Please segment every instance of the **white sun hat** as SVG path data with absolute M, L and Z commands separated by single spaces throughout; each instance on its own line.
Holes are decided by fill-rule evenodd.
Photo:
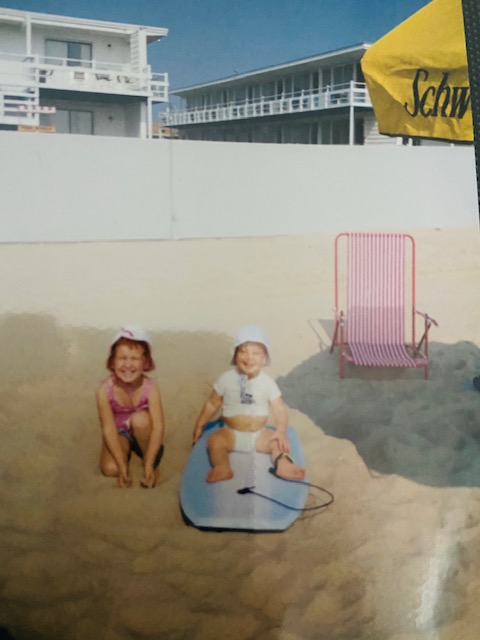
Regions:
M 137 325 L 126 325 L 119 330 L 115 335 L 111 343 L 112 347 L 120 338 L 123 338 L 135 341 L 139 341 L 147 343 L 151 350 L 152 347 L 151 339 L 147 331 L 141 327 Z
M 267 365 L 271 363 L 270 350 L 270 342 L 266 333 L 259 327 L 255 325 L 246 325 L 240 329 L 234 337 L 233 346 L 233 352 L 231 364 L 235 364 L 235 353 L 237 348 L 241 345 L 247 342 L 254 342 L 262 344 L 265 348 L 266 352 L 266 363 Z

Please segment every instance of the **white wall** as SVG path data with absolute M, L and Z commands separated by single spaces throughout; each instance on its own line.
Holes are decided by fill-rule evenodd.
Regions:
M 292 235 L 320 232 L 333 233 L 345 230 L 407 230 L 421 228 L 462 228 L 479 223 L 474 149 L 470 147 L 350 147 L 225 143 L 154 140 L 0 132 L 0 242 L 47 242 Z
M 168 149 L 138 139 L 8 132 L 0 132 L 0 190 L 1 196 L 0 237 L 3 242 L 120 240 L 154 238 L 166 238 L 170 236 L 170 207 Z
M 17 25 L 15 26 L 8 24 L 0 24 L 0 51 L 4 52 L 8 52 L 12 54 L 24 54 L 26 51 L 26 34 L 23 25 Z

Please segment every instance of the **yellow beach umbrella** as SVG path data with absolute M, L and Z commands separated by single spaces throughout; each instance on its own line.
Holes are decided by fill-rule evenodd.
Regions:
M 433 0 L 371 46 L 362 59 L 361 64 L 381 134 L 389 135 L 439 139 L 443 140 L 473 142 L 473 123 L 462 6 L 461 0 Z

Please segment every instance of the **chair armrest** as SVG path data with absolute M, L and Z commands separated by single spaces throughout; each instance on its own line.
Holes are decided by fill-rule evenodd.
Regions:
M 428 314 L 417 311 L 414 312 L 423 317 L 425 322 L 423 335 L 418 343 L 418 345 L 414 346 L 414 354 L 420 353 L 420 350 L 425 342 L 425 348 L 428 352 L 428 333 L 430 328 L 432 324 L 438 327 L 437 321 L 430 317 Z
M 419 311 L 415 311 L 415 313 L 423 317 L 425 321 L 425 326 L 429 327 L 433 324 L 438 327 L 438 322 L 427 314 Z

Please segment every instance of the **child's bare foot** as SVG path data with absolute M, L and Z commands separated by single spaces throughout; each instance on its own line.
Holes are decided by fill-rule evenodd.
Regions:
M 305 476 L 306 470 L 302 467 L 294 463 L 293 459 L 287 454 L 283 453 L 278 456 L 274 462 L 274 466 L 275 474 L 282 478 L 294 480 L 303 480 Z
M 227 465 L 228 466 L 215 466 L 207 473 L 206 480 L 211 483 L 216 482 L 227 480 L 233 478 L 233 472 L 231 468 Z

